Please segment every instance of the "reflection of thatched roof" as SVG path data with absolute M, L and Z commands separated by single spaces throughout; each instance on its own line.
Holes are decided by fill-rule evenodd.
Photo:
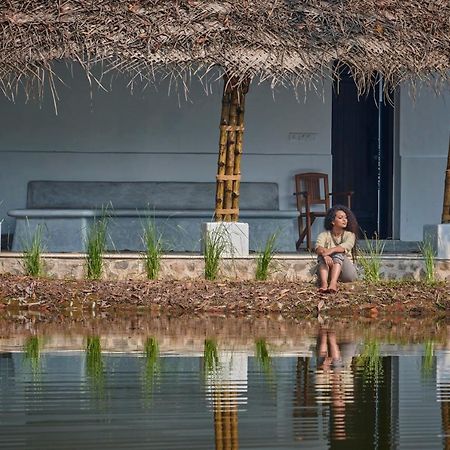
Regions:
M 392 84 L 417 77 L 427 78 L 433 73 L 448 80 L 450 65 L 450 4 L 447 0 L 168 0 L 3 0 L 0 4 L 1 47 L 0 56 L 0 78 L 7 93 L 11 90 L 19 79 L 38 81 L 43 69 L 51 62 L 62 58 L 81 62 L 88 69 L 92 62 L 104 61 L 103 69 L 116 68 L 131 75 L 152 75 L 156 69 L 161 73 L 180 75 L 199 69 L 200 73 L 218 66 L 241 80 L 254 77 L 295 84 L 327 73 L 333 61 L 337 59 L 348 64 L 362 86 L 377 70 Z

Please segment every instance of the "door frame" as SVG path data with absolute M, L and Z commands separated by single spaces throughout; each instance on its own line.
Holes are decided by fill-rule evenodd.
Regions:
M 385 98 L 383 92 L 383 83 L 381 78 L 378 78 L 375 88 L 375 96 L 367 95 L 360 96 L 360 100 L 365 101 L 370 101 L 370 99 L 377 102 L 378 113 L 378 143 L 379 165 L 377 187 L 378 192 L 377 211 L 377 232 L 379 237 L 385 239 L 398 239 L 399 232 L 397 212 L 399 209 L 399 176 L 400 159 L 398 155 L 398 129 L 399 119 L 398 115 L 399 107 L 399 99 L 398 90 L 391 92 L 389 100 Z M 339 92 L 338 81 L 334 80 L 332 83 L 332 102 L 334 102 L 335 92 Z M 332 167 L 334 169 L 333 140 L 333 122 L 332 122 L 331 137 L 331 145 Z M 332 103 L 332 121 L 333 117 L 334 106 Z

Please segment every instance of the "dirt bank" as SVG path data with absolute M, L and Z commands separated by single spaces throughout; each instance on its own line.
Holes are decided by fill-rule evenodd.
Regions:
M 0 280 L 0 309 L 29 309 L 56 313 L 69 309 L 77 311 L 86 309 L 107 310 L 112 308 L 129 309 L 149 309 L 154 312 L 175 313 L 223 313 L 236 315 L 278 313 L 288 317 L 315 316 L 319 309 L 328 315 L 360 315 L 373 317 L 395 314 L 412 316 L 429 315 L 443 315 L 450 311 L 450 286 L 447 282 L 431 286 L 416 282 L 388 282 L 372 285 L 361 282 L 341 285 L 338 294 L 319 294 L 316 287 L 309 283 L 276 282 L 190 281 L 162 281 L 130 282 L 58 280 L 7 275 L 1 275 Z

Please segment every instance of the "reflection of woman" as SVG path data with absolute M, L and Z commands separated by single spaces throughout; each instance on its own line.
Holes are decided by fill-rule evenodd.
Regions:
M 317 403 L 330 404 L 331 435 L 331 439 L 336 440 L 341 440 L 346 439 L 346 410 L 345 412 L 346 403 L 353 402 L 353 374 L 351 368 L 352 359 L 355 353 L 356 343 L 343 343 L 338 345 L 335 332 L 325 328 L 320 328 L 317 342 L 317 368 L 316 379 Z

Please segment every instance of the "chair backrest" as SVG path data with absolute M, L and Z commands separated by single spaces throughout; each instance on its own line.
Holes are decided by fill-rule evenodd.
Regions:
M 309 206 L 320 205 L 324 205 L 325 211 L 330 208 L 330 200 L 328 178 L 328 174 L 322 173 L 314 173 L 310 172 L 308 173 L 300 173 L 295 175 L 295 180 L 297 205 L 297 209 L 301 212 L 305 206 L 305 197 L 298 194 L 302 192 L 307 192 L 309 197 Z

